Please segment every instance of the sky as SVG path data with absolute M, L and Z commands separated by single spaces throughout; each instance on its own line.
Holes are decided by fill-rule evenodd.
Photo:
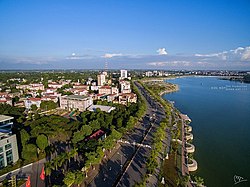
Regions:
M 188 69 L 198 69 L 246 70 L 250 70 L 250 0 L 244 0 L 154 0 L 34 0 L 0 0 L 0 69 L 103 69 L 106 61 L 109 69 Z

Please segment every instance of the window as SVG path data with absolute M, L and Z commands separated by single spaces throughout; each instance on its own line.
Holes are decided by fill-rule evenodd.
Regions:
M 3 151 L 3 147 L 0 147 L 0 153 L 4 152 Z
M 4 158 L 3 154 L 0 154 L 0 168 L 1 168 L 5 167 Z
M 11 148 L 12 147 L 10 142 L 9 144 L 5 145 L 5 150 L 7 150 Z
M 12 150 L 10 150 L 6 152 L 7 165 L 8 164 L 12 164 L 13 163 L 13 159 Z

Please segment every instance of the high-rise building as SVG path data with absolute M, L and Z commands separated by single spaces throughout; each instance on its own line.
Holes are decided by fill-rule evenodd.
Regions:
M 98 75 L 97 76 L 97 80 L 98 86 L 102 86 L 106 83 L 105 79 L 105 75 L 104 74 L 100 74 Z
M 120 76 L 121 80 L 122 79 L 128 78 L 127 74 L 127 70 L 120 70 L 121 75 Z
M 18 161 L 19 158 L 18 153 L 18 149 L 17 144 L 16 135 L 11 133 L 13 132 L 11 131 L 13 124 L 12 120 L 15 118 L 8 116 L 4 115 L 0 115 L 0 169 L 14 163 Z

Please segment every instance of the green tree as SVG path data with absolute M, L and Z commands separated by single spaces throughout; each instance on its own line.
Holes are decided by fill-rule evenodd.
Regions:
M 132 116 L 130 116 L 128 122 L 127 121 L 127 126 L 128 130 L 130 130 L 134 127 L 135 121 L 134 117 Z
M 72 143 L 76 144 L 77 142 L 81 141 L 86 137 L 82 135 L 84 134 L 80 131 L 76 131 L 78 132 L 74 132 L 72 140 Z
M 22 154 L 22 158 L 26 160 L 33 161 L 35 161 L 37 158 L 37 147 L 33 144 L 27 144 L 23 147 Z
M 31 110 L 34 111 L 35 111 L 39 108 L 34 104 L 31 105 Z
M 63 182 L 68 186 L 66 187 L 71 187 L 75 182 L 76 177 L 75 174 L 76 173 L 71 172 L 67 172 L 64 179 L 63 178 Z
M 121 138 L 122 136 L 122 134 L 114 129 L 113 129 L 110 136 L 113 138 L 111 139 L 117 140 Z
M 92 121 L 88 124 L 92 127 L 93 131 L 99 130 L 100 128 L 100 124 L 98 120 L 94 120 Z
M 79 187 L 80 185 L 83 181 L 85 177 L 84 173 L 83 173 L 80 171 L 76 171 L 75 174 L 75 185 L 76 183 Z
M 86 162 L 86 167 L 89 167 L 93 165 L 98 163 L 98 158 L 97 160 L 98 155 L 99 154 L 94 151 L 90 152 L 85 154 L 87 159 Z
M 48 145 L 48 140 L 46 136 L 43 134 L 40 135 L 39 134 L 36 140 L 36 143 L 40 150 L 43 152 L 45 149 L 49 144 Z
M 30 136 L 27 132 L 26 130 L 22 129 L 20 132 L 21 137 L 21 141 L 23 148 L 30 139 Z
M 57 104 L 55 102 L 51 101 L 42 101 L 40 107 L 41 109 L 46 110 L 51 110 L 57 108 Z
M 116 123 L 117 128 L 121 128 L 123 124 L 123 119 L 122 118 L 118 118 L 117 121 L 117 125 Z
M 196 176 L 194 178 L 197 185 L 199 187 L 204 185 L 204 179 L 200 177 Z
M 88 125 L 84 125 L 81 127 L 81 131 L 85 134 L 83 135 L 88 136 L 92 133 L 92 127 Z

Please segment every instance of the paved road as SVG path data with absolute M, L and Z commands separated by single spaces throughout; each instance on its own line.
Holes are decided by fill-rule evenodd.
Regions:
M 116 186 L 133 186 L 137 182 L 141 182 L 142 178 L 146 172 L 146 167 L 145 165 L 147 157 L 150 153 L 150 149 L 148 148 L 142 147 L 126 144 L 121 143 L 121 147 L 117 152 L 105 165 L 101 166 L 98 174 L 92 182 L 88 186 L 92 187 L 99 186 L 105 187 Z M 141 122 L 137 126 L 132 133 L 124 136 L 123 139 L 130 142 L 135 142 L 139 143 L 142 142 L 143 144 L 150 145 L 152 144 L 152 140 L 153 132 L 155 131 L 161 120 L 165 115 L 163 108 L 161 108 L 160 104 L 151 99 L 151 98 L 139 84 L 135 83 L 144 97 L 147 99 L 147 111 Z M 155 123 L 152 125 L 150 117 L 153 117 L 153 114 L 155 114 Z M 129 166 L 130 167 L 126 167 L 132 158 L 134 159 Z M 126 168 L 128 169 L 125 171 Z
M 123 186 L 132 186 L 137 182 L 141 182 L 142 178 L 146 173 L 146 164 L 147 158 L 150 154 L 150 150 L 143 147 L 140 147 L 136 153 L 131 163 L 131 164 L 125 172 L 116 186 L 122 187 Z M 164 110 L 160 107 L 159 103 L 158 103 L 151 99 L 151 98 L 140 85 L 136 84 L 141 92 L 147 100 L 149 110 L 148 110 L 150 117 L 154 112 L 156 119 L 156 120 L 154 124 L 143 142 L 143 144 L 147 144 L 151 145 L 152 144 L 153 134 L 156 130 L 162 120 L 165 116 Z M 151 183 L 147 185 L 153 186 L 157 186 L 157 176 L 150 178 L 149 183 Z M 166 139 L 165 142 L 163 143 L 166 143 Z
M 16 175 L 18 179 L 19 178 L 28 178 L 26 177 L 31 176 L 31 186 L 36 186 L 43 187 L 45 186 L 45 182 L 40 179 L 40 176 L 43 165 L 45 161 L 45 159 L 43 159 L 39 161 L 28 165 L 18 169 L 11 172 L 6 175 L 4 175 L 0 176 L 0 181 L 2 181 L 6 178 L 9 179 L 12 177 L 10 176 Z

